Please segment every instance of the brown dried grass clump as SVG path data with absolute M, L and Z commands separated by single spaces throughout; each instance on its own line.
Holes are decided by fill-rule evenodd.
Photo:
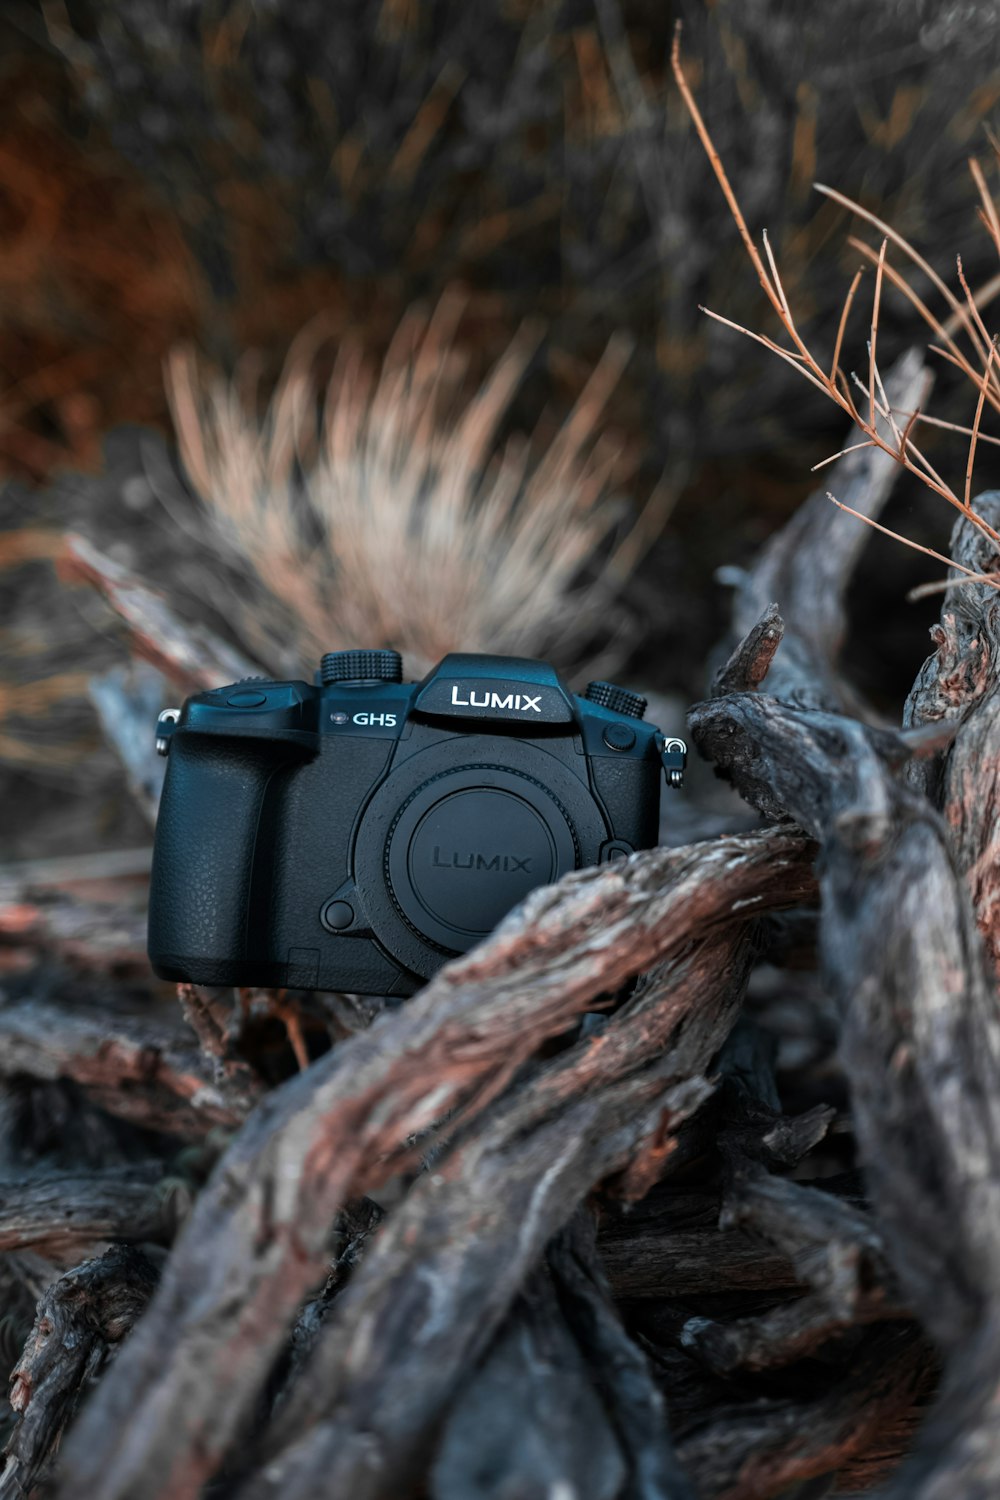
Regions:
M 861 433 L 863 440 L 813 466 L 821 469 L 846 452 L 872 447 L 882 450 L 963 515 L 990 539 L 997 553 L 997 570 L 982 575 L 888 528 L 828 495 L 832 503 L 890 537 L 945 564 L 965 577 L 957 582 L 982 582 L 1000 590 L 1000 535 L 971 505 L 973 467 L 978 443 L 1000 444 L 1000 439 L 980 431 L 985 406 L 1000 414 L 1000 368 L 996 359 L 999 334 L 988 332 L 981 310 L 1000 292 L 1000 275 L 995 275 L 974 295 L 957 257 L 957 277 L 962 295 L 957 295 L 907 239 L 865 207 L 833 189 L 815 183 L 820 192 L 864 219 L 884 236 L 878 250 L 853 236 L 849 241 L 876 269 L 867 351 L 867 379 L 845 374 L 841 361 L 846 328 L 864 268 L 856 271 L 843 303 L 831 360 L 826 366 L 810 348 L 795 321 L 765 229 L 762 236 L 765 261 L 755 245 L 721 159 L 680 65 L 680 22 L 677 26 L 672 52 L 673 74 L 762 288 L 792 345 L 790 349 L 705 307 L 708 316 L 765 346 L 843 410 Z M 968 427 L 934 418 L 918 410 L 897 413 L 888 404 L 877 360 L 877 338 L 883 287 L 886 280 L 901 291 L 940 342 L 928 348 L 967 376 L 977 391 L 973 423 Z M 964 434 L 969 440 L 962 492 L 943 478 L 912 437 L 919 423 Z M 980 198 L 979 217 L 1000 257 L 1000 216 L 981 164 L 973 157 L 968 164 Z M 949 311 L 939 317 L 902 273 L 891 267 L 886 254 L 891 241 L 944 301 Z M 912 596 L 955 585 L 955 579 L 914 589 Z M 996 164 L 1000 164 L 1000 142 L 987 131 Z M 863 393 L 861 405 L 855 398 L 856 389 Z
M 627 358 L 625 340 L 612 339 L 565 422 L 545 444 L 519 433 L 501 438 L 517 390 L 538 344 L 538 331 L 523 327 L 471 396 L 465 392 L 469 364 L 455 340 L 464 299 L 446 293 L 429 319 L 415 312 L 404 318 L 379 369 L 356 342 L 342 342 L 326 389 L 319 389 L 314 371 L 321 335 L 308 329 L 295 344 L 263 418 L 242 383 L 206 375 L 191 350 L 176 351 L 168 366 L 168 391 L 183 465 L 205 508 L 208 537 L 220 555 L 246 578 L 248 589 L 240 603 L 239 630 L 262 661 L 294 671 L 332 647 L 396 646 L 415 664 L 429 664 L 450 649 L 557 653 L 563 661 L 602 621 L 611 594 L 610 569 L 618 553 L 596 561 L 621 512 L 611 496 L 631 465 L 623 444 L 599 428 Z

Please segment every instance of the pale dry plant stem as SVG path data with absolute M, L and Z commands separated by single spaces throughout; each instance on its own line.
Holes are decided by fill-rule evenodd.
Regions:
M 711 318 L 765 346 L 847 413 L 863 435 L 863 442 L 844 448 L 835 458 L 864 447 L 876 447 L 894 459 L 983 531 L 1000 550 L 1000 534 L 970 507 L 971 479 L 983 410 L 987 403 L 1000 411 L 1000 376 L 994 365 L 995 343 L 987 331 L 979 308 L 993 295 L 991 283 L 977 301 L 967 284 L 959 260 L 958 275 L 965 297 L 965 306 L 907 241 L 876 215 L 832 189 L 816 184 L 822 193 L 862 216 L 884 235 L 877 253 L 862 242 L 851 240 L 875 264 L 876 272 L 868 348 L 868 378 L 865 386 L 857 376 L 851 377 L 867 394 L 867 417 L 861 411 L 841 370 L 840 363 L 848 318 L 860 280 L 860 270 L 853 278 L 842 308 L 829 372 L 824 371 L 797 329 L 766 232 L 762 235 L 767 266 L 757 250 L 724 167 L 683 72 L 680 54 L 681 23 L 677 22 L 671 59 L 675 80 L 762 287 L 793 346 L 791 350 L 708 309 L 703 309 Z M 918 420 L 930 421 L 918 412 L 910 413 L 902 432 L 886 396 L 877 361 L 877 337 L 884 278 L 904 292 L 946 347 L 938 352 L 973 379 L 978 389 L 978 403 L 970 437 L 964 497 L 960 497 L 936 470 L 910 436 Z M 943 324 L 887 260 L 888 242 L 898 245 L 946 300 L 953 316 Z M 972 174 L 984 205 L 980 213 L 1000 251 L 1000 223 L 979 164 Z M 908 546 L 946 563 L 949 559 L 894 532 L 829 496 L 841 509 Z M 984 369 L 977 370 L 954 341 L 952 324 L 968 338 Z M 1000 590 L 1000 573 L 985 580 Z M 973 578 L 970 569 L 957 569 Z
M 985 360 L 987 347 L 978 345 L 977 332 L 966 311 L 956 296 L 929 263 L 914 248 L 909 242 L 890 225 L 872 212 L 840 192 L 824 184 L 815 183 L 816 190 L 868 221 L 884 237 L 901 249 L 925 275 L 948 303 L 956 320 L 968 334 L 980 357 Z
M 971 489 L 974 461 L 984 404 L 991 377 L 993 363 L 996 352 L 996 339 L 990 341 L 989 351 L 970 437 L 965 483 L 964 504 L 967 511 L 971 512 Z

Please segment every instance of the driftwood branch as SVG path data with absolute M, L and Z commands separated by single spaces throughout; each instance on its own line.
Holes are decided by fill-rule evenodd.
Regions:
M 566 1030 L 586 1008 L 635 973 L 728 925 L 736 902 L 741 916 L 810 899 L 813 888 L 810 842 L 800 834 L 769 832 L 676 851 L 658 851 L 637 857 L 620 870 L 584 871 L 533 895 L 479 950 L 451 964 L 400 1013 L 384 1017 L 272 1096 L 243 1130 L 198 1201 L 141 1330 L 84 1415 L 71 1449 L 74 1477 L 97 1495 L 125 1495 L 141 1485 L 149 1496 L 192 1494 L 218 1464 L 277 1351 L 295 1306 L 321 1277 L 326 1238 L 337 1206 L 383 1183 L 412 1157 L 411 1141 L 458 1107 L 495 1099 L 544 1040 Z M 632 1153 L 654 1125 L 627 1117 L 626 1103 L 662 1116 L 664 1082 L 626 1080 L 612 1086 L 603 1109 L 623 1121 L 598 1157 L 567 1158 L 563 1175 L 552 1178 L 552 1214 L 569 1215 L 591 1182 Z M 253 1308 L 255 1345 L 248 1349 L 240 1331 Z M 537 1086 L 556 1095 L 559 1082 L 546 1073 Z M 122 1446 L 124 1412 L 129 1412 L 129 1444 Z M 536 1160 L 562 1154 L 554 1142 Z M 564 1141 L 566 1122 L 553 1135 Z
M 154 1266 L 139 1250 L 117 1245 L 95 1260 L 84 1263 L 55 1281 L 41 1297 L 32 1329 L 20 1359 L 11 1375 L 11 1404 L 20 1419 L 5 1449 L 5 1464 L 0 1480 L 2 1500 L 22 1500 L 33 1492 L 35 1484 L 52 1459 L 81 1398 L 147 1306 L 158 1277 Z
M 66 578 L 90 583 L 100 592 L 128 630 L 134 650 L 187 694 L 261 673 L 260 667 L 206 628 L 180 622 L 162 595 L 156 594 L 82 536 L 72 534 L 65 539 L 66 553 L 60 568 Z
M 969 887 L 978 923 L 996 974 L 1000 975 L 1000 854 L 997 849 L 1000 814 L 1000 602 L 996 590 L 986 585 L 958 583 L 958 570 L 948 571 L 952 586 L 944 597 L 940 624 L 932 633 L 937 648 L 918 675 L 906 706 L 904 721 L 910 725 L 953 724 L 956 735 L 943 755 L 918 763 L 914 782 L 939 804 L 949 829 L 951 849 Z M 995 572 L 1000 564 L 995 547 L 979 528 L 960 517 L 953 528 L 950 555 L 960 564 L 979 573 Z M 995 529 L 1000 528 L 1000 491 L 978 496 L 974 508 Z
M 752 569 L 739 574 L 733 600 L 729 653 L 755 631 L 773 603 L 791 627 L 766 681 L 766 692 L 802 707 L 858 711 L 859 700 L 837 671 L 837 660 L 845 631 L 843 596 L 855 563 L 867 541 L 869 528 L 848 518 L 829 501 L 829 493 L 864 516 L 876 519 L 886 502 L 901 469 L 891 456 L 872 446 L 844 454 L 832 468 L 824 471 L 824 481 L 785 527 L 771 539 Z M 932 381 L 918 350 L 905 354 L 886 375 L 885 390 L 891 409 L 909 412 L 924 406 Z M 893 441 L 886 423 L 885 435 Z
M 1000 1476 L 1000 1450 L 986 1417 L 986 1389 L 993 1390 L 1000 1366 L 986 1354 L 982 1328 L 995 1326 L 1000 1260 L 1000 1025 L 994 976 L 988 966 L 968 891 L 955 866 L 956 832 L 978 821 L 972 843 L 984 847 L 975 794 L 966 777 L 959 796 L 969 812 L 944 819 L 900 777 L 902 743 L 829 711 L 744 692 L 698 706 L 691 721 L 696 740 L 749 800 L 772 816 L 782 809 L 821 841 L 821 950 L 826 981 L 841 1003 L 843 1047 L 863 1161 L 901 1294 L 948 1358 L 941 1410 L 950 1422 L 951 1439 L 941 1444 L 942 1417 L 932 1422 L 900 1484 L 899 1493 L 935 1495 L 941 1482 L 964 1494 L 988 1494 Z M 810 704 L 809 692 L 795 693 L 795 673 L 816 679 L 819 644 L 792 592 L 794 618 L 786 618 L 786 636 L 800 643 L 787 661 L 781 691 L 798 704 Z M 941 661 L 936 674 L 925 668 L 910 709 L 910 723 L 931 720 L 941 692 Z M 993 594 L 983 590 L 965 601 L 967 641 L 976 634 L 975 607 L 993 617 Z M 961 728 L 947 759 L 962 768 Z M 800 567 L 810 566 L 812 533 L 798 551 Z
M 113 667 L 91 679 L 88 693 L 96 710 L 103 734 L 116 751 L 125 769 L 129 791 L 152 825 L 155 820 L 166 768 L 165 759 L 150 753 L 151 738 L 158 714 L 171 700 L 165 678 L 147 662 L 133 660 L 126 664 Z
M 724 1228 L 739 1226 L 762 1238 L 791 1263 L 797 1283 L 810 1286 L 810 1295 L 779 1304 L 763 1313 L 722 1323 L 704 1318 L 689 1319 L 680 1332 L 681 1342 L 717 1373 L 782 1367 L 815 1352 L 837 1334 L 863 1324 L 907 1316 L 895 1292 L 895 1283 L 878 1230 L 866 1213 L 830 1193 L 783 1179 L 758 1169 L 744 1169 L 723 1203 L 721 1223 Z
M 124 976 L 147 976 L 146 919 L 134 888 L 129 892 L 121 888 L 126 882 L 116 882 L 102 900 L 77 891 L 41 886 L 32 877 L 0 871 L 0 959 L 9 954 L 11 968 L 28 967 L 28 963 L 17 963 L 19 952 L 34 960 L 39 953 L 59 959 L 77 971 Z
M 764 1398 L 750 1411 L 738 1404 L 719 1403 L 709 1424 L 680 1437 L 678 1455 L 701 1495 L 740 1500 L 775 1495 L 796 1483 L 839 1472 L 849 1481 L 852 1460 L 859 1458 L 882 1436 L 887 1426 L 909 1416 L 928 1389 L 927 1353 L 912 1325 L 878 1327 L 855 1349 L 847 1371 L 823 1379 L 818 1389 L 797 1391 L 793 1396 Z
M 150 1014 L 131 1013 L 31 999 L 11 1000 L 0 995 L 0 1078 L 70 1079 L 79 1085 L 87 1097 L 110 1113 L 147 1128 L 197 1139 L 216 1126 L 232 1127 L 243 1121 L 257 1096 L 242 1085 L 217 1078 L 215 1069 L 175 1022 Z
M 102 1172 L 47 1173 L 17 1177 L 0 1177 L 0 1251 L 33 1249 L 58 1262 L 106 1240 L 167 1244 L 171 1241 L 189 1206 L 182 1183 L 166 1183 L 158 1163 L 145 1167 Z
M 671 1130 L 708 1092 L 698 1079 L 738 1014 L 748 957 L 727 938 L 701 942 L 670 986 L 653 983 L 613 1018 L 594 1041 L 584 1040 L 479 1123 L 471 1139 L 458 1145 L 439 1168 L 415 1183 L 402 1207 L 390 1219 L 345 1297 L 339 1314 L 291 1397 L 282 1430 L 284 1456 L 271 1455 L 247 1495 L 314 1493 L 321 1472 L 334 1488 L 362 1499 L 397 1494 L 422 1462 L 438 1422 L 470 1357 L 474 1359 L 551 1237 L 595 1183 L 625 1166 L 634 1152 L 653 1139 L 666 1148 Z M 364 1455 L 364 1436 L 377 1436 L 379 1467 L 373 1474 Z M 358 1357 L 365 1346 L 365 1380 L 357 1380 Z M 372 1411 L 373 1390 L 381 1391 L 378 1413 Z

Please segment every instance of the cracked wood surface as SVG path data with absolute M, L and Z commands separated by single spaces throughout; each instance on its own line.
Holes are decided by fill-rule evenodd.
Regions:
M 217 1168 L 167 1265 L 163 1284 L 140 1330 L 85 1412 L 70 1448 L 74 1477 L 94 1496 L 124 1496 L 142 1484 L 148 1496 L 193 1494 L 218 1463 L 262 1381 L 297 1304 L 322 1274 L 324 1244 L 336 1207 L 391 1177 L 413 1157 L 412 1139 L 458 1108 L 481 1110 L 500 1094 L 545 1039 L 565 1031 L 587 1007 L 635 973 L 731 923 L 734 902 L 745 903 L 739 914 L 800 903 L 813 893 L 812 846 L 803 834 L 770 830 L 673 851 L 652 851 L 615 870 L 583 871 L 532 895 L 480 949 L 450 964 L 405 1008 L 380 1020 L 264 1100 Z M 627 1080 L 615 1086 L 641 1109 L 646 1086 Z M 193 1388 L 214 1393 L 203 1403 L 191 1397 Z M 558 1086 L 544 1073 L 538 1086 L 552 1092 Z M 567 1179 L 587 1190 L 586 1171 Z M 613 1041 L 596 1050 L 615 1055 Z

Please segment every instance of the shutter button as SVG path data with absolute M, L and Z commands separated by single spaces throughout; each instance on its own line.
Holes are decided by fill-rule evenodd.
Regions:
M 267 700 L 266 695 L 258 690 L 251 690 L 247 689 L 230 694 L 227 699 L 227 705 L 239 708 L 255 708 L 264 705 Z

